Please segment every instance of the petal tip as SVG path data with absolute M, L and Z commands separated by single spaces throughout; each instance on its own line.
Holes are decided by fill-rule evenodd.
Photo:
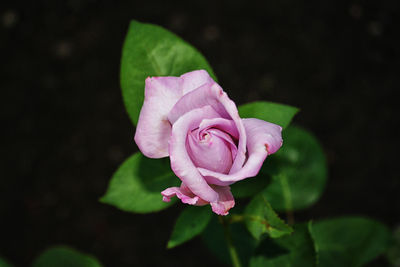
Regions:
M 166 196 L 163 196 L 162 200 L 165 202 L 170 202 L 171 200 L 172 199 Z

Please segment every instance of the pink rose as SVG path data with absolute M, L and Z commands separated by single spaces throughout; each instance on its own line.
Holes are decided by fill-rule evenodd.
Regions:
M 144 155 L 151 158 L 160 158 L 169 156 L 172 169 L 182 182 L 180 187 L 174 187 L 168 188 L 161 192 L 164 201 L 169 202 L 171 198 L 176 195 L 183 203 L 194 205 L 201 205 L 210 204 L 214 212 L 220 215 L 227 215 L 229 210 L 235 204 L 229 185 L 246 178 L 256 176 L 267 156 L 277 151 L 282 146 L 281 127 L 268 122 L 256 119 L 241 119 L 235 104 L 217 83 L 203 69 L 184 74 L 179 77 L 148 77 L 145 82 L 145 99 L 140 114 L 135 136 L 135 140 L 139 148 Z

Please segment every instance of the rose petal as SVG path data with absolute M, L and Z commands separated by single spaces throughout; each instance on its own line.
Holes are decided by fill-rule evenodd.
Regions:
M 161 192 L 163 196 L 163 201 L 166 202 L 170 202 L 171 198 L 175 196 L 176 195 L 183 203 L 193 205 L 201 206 L 209 203 L 207 202 L 195 195 L 194 195 L 182 182 L 181 187 L 174 187 L 168 188 Z
M 246 130 L 247 140 L 248 159 L 243 167 L 235 173 L 229 174 L 228 175 L 215 172 L 202 168 L 198 168 L 199 172 L 204 176 L 208 183 L 217 185 L 226 186 L 243 179 L 257 175 L 264 161 L 268 154 L 273 154 L 281 147 L 282 143 L 281 130 L 283 129 L 278 125 L 256 119 L 242 119 L 243 123 Z
M 219 116 L 212 107 L 208 106 L 194 109 L 181 116 L 172 126 L 172 132 L 169 144 L 169 152 L 171 163 L 171 167 L 174 172 L 193 193 L 203 199 L 209 202 L 214 202 L 218 200 L 218 194 L 208 185 L 195 166 L 189 156 L 186 147 L 186 140 L 188 132 L 198 127 L 202 119 L 207 119 L 214 118 Z
M 196 108 L 200 108 L 206 106 L 211 106 L 219 115 L 218 117 L 234 121 L 237 130 L 239 134 L 238 151 L 230 172 L 231 174 L 242 168 L 243 164 L 246 159 L 246 133 L 242 121 L 239 116 L 237 108 L 235 104 L 227 95 L 217 83 L 213 83 L 209 84 L 206 84 L 184 95 L 175 105 L 168 115 L 169 121 L 173 124 L 184 114 Z
M 210 203 L 212 208 L 213 212 L 220 215 L 227 215 L 229 210 L 234 207 L 235 203 L 234 199 L 229 186 L 218 186 L 214 185 L 213 187 L 215 191 L 219 193 L 219 198 L 218 202 L 216 202 Z
M 189 155 L 192 161 L 196 167 L 202 167 L 210 170 L 217 171 L 224 173 L 228 173 L 231 168 L 232 164 L 232 156 L 231 147 L 233 142 L 231 138 L 228 134 L 221 131 L 217 129 L 211 129 L 207 131 L 202 131 L 202 133 L 198 135 L 198 128 L 188 134 L 186 147 Z M 230 142 L 226 141 L 230 139 Z
M 181 77 L 183 80 L 182 89 L 183 87 L 183 95 L 184 95 L 193 90 L 207 83 L 211 83 L 214 82 L 212 78 L 209 75 L 207 71 L 203 70 L 197 70 L 195 71 L 189 72 L 182 75 Z
M 182 95 L 182 80 L 178 77 L 148 77 L 145 82 L 145 99 L 140 113 L 135 135 L 135 141 L 142 153 L 146 156 L 152 158 L 159 158 L 168 156 L 168 141 L 171 131 L 171 125 L 166 117 L 168 113 L 179 99 Z
M 232 137 L 238 140 L 239 136 L 239 134 L 234 121 L 221 118 L 216 118 L 214 119 L 204 119 L 200 124 L 199 129 L 199 133 L 212 127 L 213 128 L 219 129 L 228 134 Z M 230 144 L 231 153 L 232 155 L 232 159 L 235 160 L 237 154 L 237 150 L 238 150 L 236 145 L 233 141 L 232 138 L 227 138 L 222 135 L 218 135 Z
M 192 192 L 190 190 L 183 182 L 180 187 L 174 187 L 168 188 L 161 192 L 163 196 L 163 201 L 170 202 L 172 197 L 177 196 L 183 203 L 192 205 L 201 206 L 208 204 L 210 204 L 212 208 L 213 212 L 219 215 L 227 215 L 229 210 L 235 205 L 235 202 L 229 186 L 218 186 L 212 185 L 213 189 L 217 192 L 218 196 L 218 201 L 210 203 L 204 200 L 197 196 Z
M 221 118 L 215 118 L 213 119 L 205 119 L 200 123 L 199 130 L 200 131 L 210 128 L 210 127 L 219 129 L 229 134 L 233 137 L 237 139 L 239 138 L 239 134 L 234 121 L 232 120 L 225 119 Z
M 140 113 L 135 135 L 135 141 L 142 153 L 146 156 L 152 158 L 159 158 L 168 156 L 168 140 L 171 133 L 171 125 L 167 119 L 167 115 L 178 100 L 185 94 L 199 87 L 205 83 L 212 82 L 212 79 L 205 70 L 199 70 L 184 74 L 180 77 L 157 77 L 147 78 L 145 82 L 145 99 Z
M 236 158 L 237 152 L 237 148 L 235 143 L 230 135 L 217 129 L 210 129 L 207 131 L 211 133 L 215 136 L 217 136 L 225 141 L 229 146 L 232 162 Z M 231 163 L 230 168 L 228 171 L 230 171 L 232 165 Z M 224 171 L 223 173 L 225 173 Z

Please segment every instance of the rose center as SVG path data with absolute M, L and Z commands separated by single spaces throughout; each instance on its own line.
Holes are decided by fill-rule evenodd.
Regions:
M 215 128 L 210 128 L 200 131 L 197 128 L 188 133 L 186 144 L 187 151 L 192 161 L 196 167 L 199 167 L 213 171 L 227 174 L 230 171 L 232 164 L 237 152 L 236 146 L 230 135 L 225 132 Z

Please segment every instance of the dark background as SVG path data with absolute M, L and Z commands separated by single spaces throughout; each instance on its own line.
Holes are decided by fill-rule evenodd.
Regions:
M 301 107 L 301 112 L 294 121 L 313 132 L 320 140 L 327 155 L 329 166 L 329 181 L 323 198 L 309 210 L 295 215 L 297 219 L 316 219 L 350 214 L 363 215 L 380 220 L 394 229 L 400 222 L 400 212 L 398 162 L 399 137 L 396 92 L 399 87 L 399 13 L 395 1 L 304 1 L 292 0 L 256 2 L 188 1 L 174 3 L 170 1 L 53 1 L 0 2 L 1 123 L 0 234 L 0 254 L 18 266 L 26 266 L 42 251 L 51 245 L 65 244 L 95 255 L 107 266 L 216 266 L 216 259 L 196 240 L 168 252 L 164 249 L 173 224 L 183 204 L 159 213 L 144 215 L 126 213 L 96 201 L 105 191 L 112 173 L 124 159 L 137 150 L 133 140 L 134 130 L 124 109 L 119 86 L 119 69 L 121 48 L 130 19 L 159 24 L 176 33 L 199 49 L 211 63 L 223 88 L 237 104 L 258 100 L 270 100 Z M 384 264 L 383 259 L 374 265 Z

